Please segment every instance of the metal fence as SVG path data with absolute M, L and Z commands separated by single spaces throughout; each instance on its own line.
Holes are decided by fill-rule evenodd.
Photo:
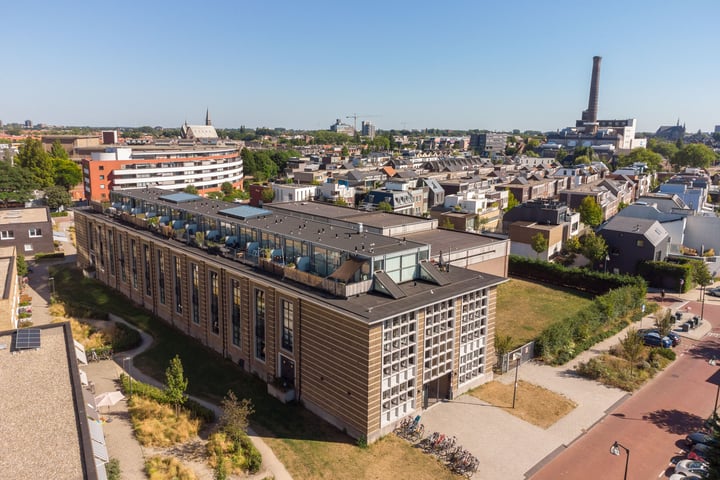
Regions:
M 532 341 L 518 348 L 504 354 L 498 356 L 498 365 L 501 375 L 505 373 L 516 365 L 516 359 L 522 364 L 534 358 L 534 351 L 535 341 Z

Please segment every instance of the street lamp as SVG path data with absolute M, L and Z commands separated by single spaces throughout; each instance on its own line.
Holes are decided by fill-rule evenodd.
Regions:
M 516 361 L 515 378 L 514 385 L 513 398 L 512 407 L 514 410 L 516 403 L 516 397 L 518 385 L 518 374 L 520 363 L 521 355 L 520 351 L 513 354 L 512 359 Z
M 48 279 L 50 291 L 51 295 L 54 295 L 55 292 L 54 277 L 50 276 Z
M 610 452 L 612 455 L 619 456 L 621 452 L 620 451 L 621 447 L 626 453 L 626 463 L 625 467 L 624 480 L 627 480 L 627 476 L 629 463 L 630 450 L 626 447 L 619 443 L 620 442 L 615 441 L 613 445 L 610 448 Z
M 610 260 L 609 254 L 608 256 L 607 254 L 605 258 L 604 269 L 604 273 L 607 273 L 607 269 L 608 263 Z

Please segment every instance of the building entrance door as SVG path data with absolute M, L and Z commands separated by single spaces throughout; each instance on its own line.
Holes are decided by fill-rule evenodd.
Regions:
M 280 356 L 280 375 L 279 375 L 283 382 L 287 387 L 294 388 L 295 376 L 295 368 L 294 361 L 283 356 Z
M 423 407 L 427 408 L 435 404 L 440 401 L 451 399 L 452 392 L 451 389 L 451 379 L 452 373 L 448 371 L 448 373 L 436 379 L 426 382 L 423 386 Z

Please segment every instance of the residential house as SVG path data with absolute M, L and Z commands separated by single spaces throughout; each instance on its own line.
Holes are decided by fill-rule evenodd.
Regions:
M 671 239 L 669 233 L 658 221 L 624 216 L 615 216 L 600 228 L 598 233 L 605 241 L 608 247 L 608 258 L 606 268 L 614 273 L 629 274 L 633 275 L 637 273 L 638 264 L 644 261 L 662 261 L 668 256 Z
M 50 253 L 54 252 L 52 221 L 47 207 L 32 207 L 16 209 L 0 209 L 0 247 L 14 246 L 18 255 L 32 256 L 38 253 Z

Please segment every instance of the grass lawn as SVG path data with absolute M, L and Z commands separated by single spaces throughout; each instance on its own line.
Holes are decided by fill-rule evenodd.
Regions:
M 495 406 L 505 408 L 507 412 L 539 427 L 546 429 L 574 409 L 577 405 L 566 397 L 536 385 L 520 380 L 518 384 L 515 406 L 513 410 L 512 404 L 514 389 L 514 384 L 506 384 L 496 381 L 489 382 L 471 391 L 470 394 Z
M 591 304 L 592 297 L 573 291 L 543 285 L 518 279 L 511 279 L 498 287 L 497 300 L 496 335 L 501 336 L 509 335 L 513 338 L 512 346 L 519 346 L 536 338 L 543 329 L 554 322 L 568 317 Z
M 266 384 L 259 379 L 241 370 L 238 366 L 142 309 L 117 292 L 95 280 L 83 278 L 79 270 L 64 267 L 51 270 L 59 299 L 69 305 L 92 311 L 96 318 L 104 318 L 103 314 L 111 312 L 151 334 L 155 341 L 151 348 L 134 359 L 134 364 L 145 373 L 158 379 L 165 379 L 165 370 L 173 357 L 178 353 L 183 363 L 184 372 L 189 381 L 188 392 L 218 404 L 231 388 L 239 398 L 250 398 L 253 402 L 255 413 L 251 419 L 251 426 L 263 437 L 296 479 L 326 478 L 341 479 L 372 478 L 376 480 L 406 478 L 415 480 L 456 478 L 431 456 L 422 454 L 405 442 L 398 439 L 386 438 L 365 449 L 358 448 L 354 440 L 300 406 L 295 404 L 285 405 L 267 394 Z

